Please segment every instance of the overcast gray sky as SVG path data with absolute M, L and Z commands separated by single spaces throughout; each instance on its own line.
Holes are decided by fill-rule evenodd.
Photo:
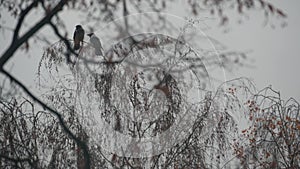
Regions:
M 288 16 L 287 21 L 288 25 L 284 28 L 280 28 L 280 23 L 275 24 L 276 28 L 274 30 L 270 25 L 264 26 L 264 16 L 253 11 L 249 13 L 250 19 L 243 19 L 243 24 L 238 24 L 236 19 L 230 20 L 229 26 L 223 27 L 216 26 L 217 20 L 213 23 L 207 22 L 213 28 L 204 32 L 219 40 L 233 50 L 242 51 L 252 51 L 248 56 L 256 62 L 253 62 L 254 68 L 241 68 L 231 74 L 226 74 L 228 79 L 243 76 L 250 77 L 255 83 L 259 89 L 272 84 L 274 89 L 279 90 L 284 98 L 293 97 L 300 101 L 300 80 L 298 76 L 300 69 L 299 65 L 300 61 L 299 52 L 300 54 L 300 14 L 299 10 L 300 4 L 300 0 L 271 0 L 272 3 L 286 12 Z M 27 84 L 32 84 L 36 76 L 37 65 L 42 53 L 43 44 L 35 44 L 38 50 L 31 51 L 29 57 L 23 57 L 22 52 L 17 52 L 6 68 L 10 68 L 13 64 L 13 74 Z M 70 33 L 69 36 L 71 37 L 74 30 L 74 25 L 82 22 L 78 17 L 73 15 L 75 11 L 63 13 L 66 23 L 67 29 Z M 10 43 L 11 33 L 7 32 L 0 32 L 0 45 L 1 43 L 0 54 L 4 51 Z M 170 9 L 170 13 L 182 17 L 188 16 L 179 3 Z M 15 25 L 13 21 L 7 14 L 3 14 L 0 24 Z M 49 37 L 49 42 L 56 42 L 57 38 L 53 35 Z M 41 32 L 45 34 L 50 30 L 45 28 Z M 223 31 L 228 29 L 230 30 L 226 33 Z M 32 16 L 37 15 L 32 13 Z M 33 20 L 36 18 L 29 18 Z
M 223 42 L 232 48 L 238 50 L 249 49 L 253 49 L 253 52 L 249 56 L 255 59 L 255 69 L 242 69 L 241 71 L 237 72 L 235 76 L 244 75 L 252 78 L 259 88 L 264 87 L 271 84 L 275 89 L 280 90 L 283 97 L 295 97 L 299 102 L 300 98 L 300 80 L 299 76 L 300 72 L 300 27 L 300 13 L 299 9 L 300 5 L 300 1 L 296 0 L 289 0 L 285 1 L 275 0 L 270 1 L 288 13 L 287 23 L 288 21 L 288 26 L 284 28 L 277 27 L 276 29 L 272 29 L 270 26 L 262 27 L 263 23 L 261 18 L 250 17 L 250 20 L 245 22 L 241 25 L 232 26 L 232 30 L 229 33 L 216 36 Z

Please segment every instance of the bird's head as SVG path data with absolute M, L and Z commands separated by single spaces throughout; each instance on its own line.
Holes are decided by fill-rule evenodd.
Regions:
M 86 34 L 90 37 L 95 34 L 93 33 L 88 33 L 90 34 Z
M 80 25 L 76 25 L 76 29 L 79 29 L 83 27 Z

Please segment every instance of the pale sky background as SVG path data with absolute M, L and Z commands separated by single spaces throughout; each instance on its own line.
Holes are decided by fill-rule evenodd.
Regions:
M 288 17 L 285 21 L 289 24 L 284 28 L 280 28 L 280 23 L 275 24 L 276 28 L 274 30 L 270 25 L 264 26 L 264 18 L 261 11 L 250 11 L 248 14 L 251 19 L 243 19 L 243 24 L 238 24 L 236 19 L 230 20 L 229 26 L 223 27 L 216 26 L 218 21 L 213 22 L 209 24 L 213 28 L 204 33 L 217 39 L 224 44 L 231 50 L 243 51 L 247 51 L 251 50 L 252 52 L 248 54 L 249 58 L 256 61 L 253 62 L 254 68 L 241 68 L 231 74 L 226 74 L 228 79 L 243 76 L 251 78 L 259 89 L 271 85 L 275 90 L 279 90 L 284 98 L 293 97 L 300 101 L 300 80 L 298 75 L 300 72 L 300 55 L 300 14 L 299 10 L 300 4 L 299 0 L 274 0 L 269 1 L 287 13 Z M 16 77 L 25 83 L 32 89 L 36 76 L 38 63 L 42 54 L 42 50 L 46 45 L 32 43 L 37 50 L 32 50 L 29 55 L 18 51 L 5 67 L 11 70 Z M 74 16 L 74 11 L 69 12 L 64 12 L 62 15 L 65 21 L 68 32 L 70 32 L 69 36 L 71 39 L 75 25 L 81 22 L 78 16 Z M 1 55 L 11 42 L 11 32 L 0 32 L 0 42 L 1 46 L 0 51 Z M 179 4 L 173 6 L 169 13 L 182 17 L 188 16 L 187 14 Z M 1 25 L 5 24 L 11 27 L 15 26 L 15 22 L 6 14 L 1 12 L 2 18 L 0 19 Z M 54 34 L 49 28 L 45 28 L 39 33 L 47 34 Z M 54 43 L 59 39 L 53 35 L 49 35 L 49 41 Z M 33 12 L 30 22 L 37 19 L 39 15 Z M 223 33 L 227 28 L 230 32 Z

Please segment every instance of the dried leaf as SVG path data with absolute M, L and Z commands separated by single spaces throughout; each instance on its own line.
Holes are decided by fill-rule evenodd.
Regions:
M 288 16 L 284 13 L 282 13 L 284 12 L 279 9 L 276 10 L 276 11 L 280 16 L 285 18 L 286 17 Z
M 271 13 L 274 13 L 274 7 L 270 4 L 268 4 L 268 7 Z
M 224 16 L 225 17 L 222 17 L 221 21 L 221 25 L 225 25 L 228 21 L 228 17 Z
M 263 0 L 259 0 L 260 3 L 262 8 L 266 7 L 265 6 L 265 2 Z

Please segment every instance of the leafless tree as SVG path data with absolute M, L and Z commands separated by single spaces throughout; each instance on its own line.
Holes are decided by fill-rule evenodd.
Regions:
M 117 168 L 128 167 L 141 167 L 146 163 L 153 168 L 168 168 L 201 167 L 211 168 L 214 164 L 218 169 L 225 158 L 224 152 L 228 147 L 230 142 L 224 133 L 234 128 L 234 122 L 231 115 L 227 115 L 227 109 L 218 109 L 219 105 L 214 104 L 215 98 L 210 95 L 199 101 L 199 115 L 195 120 L 194 125 L 187 138 L 164 153 L 148 158 L 121 157 L 115 154 L 104 154 L 99 146 L 90 143 L 89 139 L 82 112 L 74 104 L 74 95 L 70 95 L 73 91 L 64 86 L 60 86 L 55 93 L 45 95 L 46 102 L 36 96 L 28 89 L 5 68 L 6 63 L 19 50 L 23 48 L 29 50 L 31 46 L 29 40 L 33 38 L 51 44 L 46 37 L 39 35 L 37 32 L 46 26 L 50 26 L 60 41 L 47 48 L 41 62 L 48 64 L 45 68 L 50 72 L 53 65 L 63 64 L 72 72 L 72 77 L 81 79 L 75 83 L 77 94 L 93 94 L 92 96 L 104 98 L 101 104 L 101 116 L 109 123 L 114 126 L 115 130 L 129 134 L 133 137 L 141 137 L 145 134 L 155 135 L 169 128 L 180 110 L 180 106 L 190 103 L 184 99 L 184 91 L 190 83 L 178 81 L 179 76 L 188 70 L 206 79 L 205 70 L 201 58 L 197 60 L 195 52 L 184 45 L 185 41 L 181 39 L 169 39 L 158 35 L 141 37 L 132 35 L 133 29 L 138 29 L 138 25 L 134 26 L 129 24 L 128 15 L 135 12 L 142 12 L 144 5 L 150 6 L 161 22 L 156 29 L 172 29 L 172 23 L 167 21 L 160 12 L 166 11 L 169 2 L 165 1 L 114 1 L 84 1 L 57 0 L 46 1 L 42 0 L 16 1 L 2 0 L 0 4 L 0 8 L 6 10 L 16 18 L 17 23 L 14 28 L 10 28 L 5 25 L 1 25 L 0 29 L 13 32 L 11 43 L 1 56 L 0 61 L 0 71 L 27 95 L 28 99 L 15 99 L 9 100 L 11 93 L 1 94 L 1 144 L 0 165 L 4 167 L 27 168 L 54 168 L 59 167 L 96 168 L 113 166 Z M 174 52 L 180 57 L 185 56 L 180 69 L 151 70 L 152 73 L 156 71 L 157 82 L 149 92 L 163 94 L 168 108 L 157 120 L 147 126 L 143 126 L 142 122 L 136 123 L 132 121 L 126 122 L 124 116 L 116 109 L 116 105 L 112 105 L 112 99 L 117 99 L 112 89 L 122 89 L 122 79 L 121 72 L 114 72 L 120 64 L 144 68 L 149 66 L 137 61 L 146 59 L 141 54 L 139 59 L 127 59 L 133 53 L 137 55 L 146 48 L 151 48 L 155 50 L 162 46 L 167 46 L 171 42 L 175 45 Z M 87 45 L 77 53 L 72 48 L 72 43 L 68 38 L 63 21 L 58 15 L 62 10 L 75 9 L 86 13 L 87 20 L 99 20 L 94 27 L 101 22 L 113 21 L 118 29 L 119 37 L 131 37 L 125 40 L 127 46 L 113 45 L 100 61 L 94 59 L 90 53 L 92 49 Z M 228 1 L 222 0 L 208 0 L 204 1 L 191 1 L 187 2 L 193 14 L 197 15 L 201 10 L 209 10 L 212 14 L 217 13 L 223 25 L 229 21 L 224 11 L 233 6 L 241 15 L 247 10 L 258 8 L 265 12 L 266 16 L 276 15 L 282 18 L 287 17 L 282 11 L 271 4 L 263 0 L 256 1 L 252 0 Z M 149 99 L 149 95 L 137 95 L 143 93 L 140 87 L 144 78 L 142 74 L 128 74 L 132 77 L 128 81 L 129 88 L 123 91 L 128 93 L 128 97 L 132 106 L 138 109 L 146 110 L 148 105 L 145 100 Z M 233 52 L 223 52 L 221 63 L 226 65 L 237 64 L 245 53 Z M 42 11 L 43 15 L 30 29 L 21 34 L 22 30 L 27 24 L 25 21 L 31 11 Z M 201 134 L 209 120 L 213 119 L 215 114 L 219 114 L 211 126 L 214 130 L 203 139 Z M 124 17 L 124 24 L 114 22 L 115 10 L 121 11 Z M 215 60 L 207 60 L 210 66 L 217 66 Z M 89 82 L 87 86 L 92 84 L 94 88 L 84 88 L 83 82 Z M 46 110 L 36 111 L 37 104 Z M 166 59 L 171 63 L 172 59 L 167 55 Z M 160 38 L 161 42 L 157 43 L 155 38 Z M 121 99 L 118 106 L 124 106 Z M 197 80 L 195 84 L 201 83 L 206 84 Z M 161 102 L 157 106 L 165 106 Z M 66 77 L 58 76 L 61 80 Z M 218 153 L 220 156 L 211 157 Z M 83 72 L 87 73 L 91 76 L 86 76 Z M 254 2 L 260 2 L 259 6 Z M 149 17 L 149 23 L 153 19 Z M 46 151 L 52 151 L 51 155 Z M 102 18 L 98 18 L 100 13 Z M 102 71 L 92 71 L 96 69 Z M 30 109 L 25 111 L 25 107 Z
M 300 164 L 299 157 L 300 159 L 299 146 L 300 142 L 299 137 L 300 131 L 299 104 L 295 99 L 291 98 L 286 101 L 282 99 L 279 92 L 267 86 L 252 97 L 245 103 L 248 107 L 246 112 L 249 116 L 249 120 L 251 121 L 251 125 L 242 131 L 244 142 L 240 142 L 238 141 L 234 144 L 235 152 L 244 168 L 299 168 Z

